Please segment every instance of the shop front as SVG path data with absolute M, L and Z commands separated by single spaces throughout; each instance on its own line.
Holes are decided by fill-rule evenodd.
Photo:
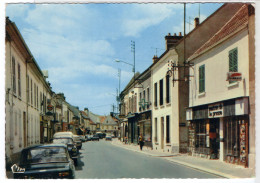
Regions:
M 219 159 L 228 163 L 232 163 L 242 165 L 247 167 L 248 163 L 248 136 L 249 138 L 248 129 L 249 122 L 248 113 L 248 100 L 247 96 L 242 98 L 238 98 L 205 105 L 198 106 L 187 109 L 186 117 L 189 122 L 189 153 L 194 156 L 198 156 L 207 158 L 212 159 Z
M 127 119 L 128 117 L 128 128 L 127 126 L 128 132 L 128 143 L 138 144 L 138 140 L 139 128 L 137 125 L 137 115 L 135 114 L 128 114 Z
M 152 147 L 152 140 L 151 142 L 152 136 L 152 131 L 151 114 L 151 110 L 147 111 L 144 111 L 146 112 L 140 113 L 138 115 L 138 125 L 139 131 L 138 129 L 139 133 L 138 135 L 139 137 L 141 133 L 142 134 L 144 138 L 144 146 Z

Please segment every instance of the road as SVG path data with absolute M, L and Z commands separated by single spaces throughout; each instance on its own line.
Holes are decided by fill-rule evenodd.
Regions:
M 220 177 L 204 172 L 203 172 L 168 161 L 162 157 L 153 157 L 140 153 L 132 151 L 127 150 L 123 148 L 113 145 L 110 141 L 100 140 L 101 141 L 87 142 L 83 143 L 82 150 L 80 150 L 80 158 L 78 164 L 76 168 L 76 179 L 107 179 L 130 178 L 194 178 L 220 178 Z

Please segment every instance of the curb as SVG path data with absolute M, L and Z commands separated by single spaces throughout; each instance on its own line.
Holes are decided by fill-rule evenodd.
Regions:
M 127 149 L 132 151 L 141 153 L 154 157 L 170 157 L 168 158 L 167 159 L 167 160 L 175 163 L 181 165 L 194 169 L 208 173 L 213 174 L 219 176 L 223 178 L 234 179 L 240 178 L 242 177 L 238 177 L 223 173 L 218 171 L 207 169 L 203 167 L 198 166 L 187 163 L 172 159 L 169 158 L 175 156 L 178 156 L 176 155 L 169 155 L 171 156 L 164 155 L 166 156 L 158 155 L 153 155 L 149 153 L 137 150 L 136 150 L 119 145 L 121 144 L 112 143 L 113 145 L 118 146 L 122 148 Z

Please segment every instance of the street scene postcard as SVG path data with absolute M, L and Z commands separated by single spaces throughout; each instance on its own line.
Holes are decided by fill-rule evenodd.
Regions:
M 3 52 L 4 62 L 2 75 L 4 86 L 4 110 L 2 115 L 4 134 L 4 179 L 11 179 L 132 179 L 136 180 L 151 179 L 166 179 L 170 181 L 188 180 L 227 181 L 234 179 L 246 182 L 254 182 L 256 178 L 256 141 L 255 62 L 255 2 L 177 2 L 173 1 L 136 3 L 131 1 L 97 2 L 80 1 L 76 2 L 37 2 L 5 2 L 3 24 L 5 42 Z

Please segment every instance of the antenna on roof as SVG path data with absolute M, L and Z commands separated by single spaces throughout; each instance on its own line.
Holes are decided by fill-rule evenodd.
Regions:
M 164 49 L 153 47 L 151 47 L 151 48 L 156 50 L 156 56 L 159 56 L 157 54 L 158 50 L 164 50 Z

